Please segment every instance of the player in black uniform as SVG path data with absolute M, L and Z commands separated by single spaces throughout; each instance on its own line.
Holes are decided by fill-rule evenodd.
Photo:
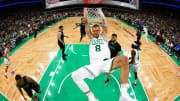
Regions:
M 66 60 L 65 56 L 69 56 L 63 52 L 65 52 L 65 48 L 64 37 L 67 37 L 68 39 L 68 36 L 64 35 L 63 30 L 63 26 L 59 26 L 59 31 L 57 35 L 58 43 L 58 44 L 60 48 L 61 50 L 62 48 L 62 56 L 63 60 Z
M 117 41 L 117 34 L 114 33 L 114 35 L 113 33 L 111 39 L 108 43 L 108 45 L 110 49 L 111 53 L 111 58 L 115 57 L 116 56 L 120 55 L 121 51 L 121 47 L 119 43 Z
M 108 43 L 108 44 L 111 54 L 111 58 L 118 56 L 120 56 L 121 52 L 121 46 L 117 41 L 117 34 L 114 33 L 114 35 L 113 33 L 111 39 Z M 108 73 L 108 78 L 105 83 L 104 85 L 106 86 L 107 85 L 109 81 L 109 76 L 110 76 Z
M 137 30 L 136 34 L 137 38 L 137 42 L 139 43 L 141 38 L 141 34 L 142 36 L 141 31 L 142 31 L 140 27 L 138 27 Z
M 35 81 L 31 78 L 26 76 L 22 77 L 21 76 L 17 74 L 15 77 L 16 83 L 16 85 L 24 99 L 24 100 L 28 100 L 27 99 L 24 95 L 21 89 L 22 87 L 24 90 L 28 95 L 30 97 L 34 100 L 37 101 L 39 101 L 38 97 L 33 95 L 32 90 L 32 89 L 36 91 L 37 93 L 41 94 L 40 87 L 40 85 Z
M 78 26 L 77 24 L 75 28 L 72 29 L 78 28 L 76 27 L 80 26 L 80 33 L 81 34 L 80 41 L 81 44 L 82 38 L 86 36 L 85 27 L 84 18 L 81 18 L 81 22 Z

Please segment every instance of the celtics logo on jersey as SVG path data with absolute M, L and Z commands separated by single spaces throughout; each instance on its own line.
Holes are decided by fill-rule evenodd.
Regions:
M 99 39 L 95 40 L 92 40 L 92 43 L 91 44 L 95 46 L 95 50 L 96 52 L 100 52 L 101 50 L 101 44 L 104 44 L 103 39 Z

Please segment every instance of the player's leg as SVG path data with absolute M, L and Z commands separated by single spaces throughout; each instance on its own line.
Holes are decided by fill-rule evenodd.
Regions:
M 138 64 L 135 65 L 134 70 L 135 78 L 135 82 L 133 84 L 135 87 L 136 85 L 138 74 L 137 73 L 140 66 L 139 62 Z
M 135 78 L 135 82 L 131 83 L 134 85 L 132 86 L 136 86 L 137 78 L 137 72 L 134 72 Z
M 122 84 L 124 84 L 128 83 L 129 73 L 129 68 L 128 57 L 124 56 L 118 56 L 114 58 L 112 66 L 112 70 L 114 70 L 118 68 L 121 68 L 120 75 L 120 80 Z
M 82 67 L 82 68 L 79 69 L 73 72 L 71 77 L 72 77 L 73 80 L 76 84 L 81 90 L 83 92 L 88 96 L 89 100 L 90 101 L 96 101 L 97 100 L 94 96 L 94 94 L 93 94 L 84 80 L 86 78 L 93 79 L 94 77 L 93 76 L 89 71 Z
M 81 32 L 80 43 L 82 42 L 83 34 Z
M 37 93 L 41 94 L 40 85 L 35 83 L 33 83 L 31 88 L 37 92 Z
M 114 70 L 118 68 L 121 68 L 120 75 L 121 87 L 120 92 L 121 90 L 121 95 L 119 101 L 133 101 L 133 99 L 129 97 L 128 93 L 127 92 L 128 86 L 129 72 L 129 68 L 128 57 L 126 56 L 117 56 L 116 58 L 115 56 L 112 66 L 112 70 Z
M 4 77 L 7 79 L 8 78 L 7 75 L 8 65 L 4 64 L 6 65 Z
M 132 83 L 133 86 L 136 86 L 137 78 L 137 74 L 138 68 L 141 66 L 138 64 L 129 64 L 129 71 L 134 73 L 135 77 L 135 82 Z
M 28 95 L 30 97 L 34 100 L 37 101 L 39 101 L 38 97 L 33 95 L 32 90 L 31 88 L 26 88 L 24 89 L 25 91 Z
M 137 42 L 140 42 L 141 36 L 141 34 L 137 36 Z
M 83 38 L 85 37 L 85 34 L 83 33 L 81 33 L 80 42 L 81 43 Z
M 60 48 L 62 51 L 62 56 L 63 60 L 68 60 L 64 57 L 67 56 L 69 56 L 65 54 L 65 45 L 61 44 L 63 43 L 58 42 L 58 44 Z
M 14 74 L 16 72 L 13 71 L 13 67 L 11 62 L 9 60 L 10 70 L 11 68 L 11 73 Z
M 37 30 L 34 30 L 35 34 L 34 32 L 34 38 L 36 38 L 37 34 Z

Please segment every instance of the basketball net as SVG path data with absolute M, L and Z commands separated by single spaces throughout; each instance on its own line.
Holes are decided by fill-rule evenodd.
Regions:
M 93 23 L 99 23 L 100 21 L 100 14 L 98 8 L 87 8 L 87 10 L 88 22 Z

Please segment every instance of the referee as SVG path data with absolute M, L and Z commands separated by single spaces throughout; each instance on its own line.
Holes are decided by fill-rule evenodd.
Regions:
M 108 45 L 111 52 L 111 58 L 112 58 L 121 54 L 121 47 L 119 43 L 117 41 L 117 34 L 113 33 L 115 34 L 112 34 L 111 40 L 109 41 Z
M 59 26 L 59 30 L 57 35 L 58 43 L 59 46 L 62 51 L 62 56 L 63 60 L 67 60 L 65 56 L 69 56 L 63 52 L 65 52 L 65 48 L 64 37 L 67 37 L 68 39 L 68 36 L 64 35 L 63 28 L 63 26 Z

